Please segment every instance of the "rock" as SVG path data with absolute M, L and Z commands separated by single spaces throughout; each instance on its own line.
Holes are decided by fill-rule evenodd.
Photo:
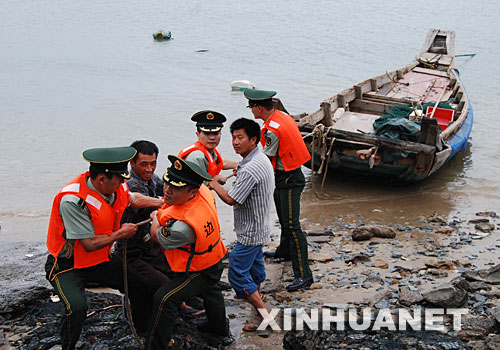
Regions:
M 459 264 L 455 261 L 445 260 L 437 260 L 433 259 L 433 260 L 428 261 L 424 264 L 428 267 L 439 269 L 442 269 L 453 270 L 455 266 L 455 265 Z
M 438 269 L 430 268 L 432 269 L 428 269 L 427 272 L 432 275 L 442 277 L 447 277 L 448 275 L 449 274 L 445 271 L 443 271 Z
M 457 337 L 462 340 L 477 340 L 486 339 L 488 334 L 497 332 L 499 328 L 498 324 L 494 318 L 478 317 L 468 318 L 463 320 L 462 329 L 457 333 Z
M 370 258 L 362 253 L 360 254 L 354 255 L 354 256 L 344 261 L 347 263 L 356 264 L 360 262 L 369 262 L 370 260 Z
M 388 263 L 380 260 L 375 260 L 373 263 L 374 267 L 383 269 L 387 269 L 388 267 Z
M 428 222 L 441 223 L 439 224 L 443 223 L 446 223 L 446 221 L 440 216 L 434 215 L 428 218 L 427 219 Z
M 453 229 L 451 228 L 443 228 L 435 230 L 436 233 L 449 234 L 453 232 Z
M 494 224 L 486 223 L 477 223 L 479 224 L 475 224 L 475 229 L 479 230 L 479 231 L 487 233 L 492 231 L 495 229 L 495 225 Z
M 333 235 L 333 231 L 328 229 L 323 229 L 325 230 L 309 230 L 305 231 L 305 233 L 308 237 L 308 241 L 309 241 L 309 237 L 318 236 L 331 236 Z
M 325 255 L 313 252 L 308 255 L 308 259 L 312 261 L 320 262 L 321 263 L 325 263 L 331 261 L 333 261 L 333 258 L 330 256 Z
M 331 303 L 324 303 L 323 306 L 324 308 L 335 309 L 339 309 L 345 311 L 349 308 L 349 304 L 345 304 Z
M 287 302 L 291 302 L 291 298 L 288 292 L 284 291 L 275 293 L 272 295 L 273 299 L 280 303 L 285 301 Z
M 497 214 L 495 212 L 491 211 L 485 211 L 483 212 L 479 212 L 474 215 L 479 216 L 488 216 L 494 218 L 498 217 L 497 216 Z
M 386 238 L 396 238 L 396 231 L 392 227 L 377 225 L 367 225 L 365 226 L 360 226 L 355 228 L 352 233 L 352 239 L 355 241 L 361 241 L 368 240 L 373 237 Z
M 311 236 L 313 237 L 308 237 L 307 239 L 309 243 L 313 242 L 314 243 L 326 243 L 330 242 L 331 238 L 330 236 Z
M 462 306 L 466 302 L 468 298 L 468 283 L 464 280 L 460 278 L 457 278 L 447 283 L 439 286 L 435 289 L 428 292 L 423 295 L 425 301 L 429 303 L 438 307 L 455 308 Z
M 491 309 L 491 315 L 498 321 L 496 322 L 500 322 L 500 307 L 498 306 L 495 307 Z
M 311 290 L 318 289 L 322 289 L 323 287 L 322 283 L 320 282 L 316 282 L 312 284 L 311 284 L 310 288 Z
M 500 335 L 498 334 L 492 334 L 487 337 L 485 342 L 487 345 L 487 349 L 494 350 L 500 350 Z
M 469 220 L 469 223 L 473 224 L 484 223 L 489 223 L 489 219 L 485 218 L 481 218 L 479 219 L 473 219 Z
M 283 340 L 283 348 L 286 350 L 293 350 L 302 349 L 306 350 L 327 349 L 354 349 L 365 350 L 369 349 L 388 350 L 399 349 L 458 350 L 464 350 L 468 348 L 459 340 L 449 334 L 434 331 L 416 332 L 411 333 L 402 331 L 386 332 L 362 332 L 350 330 L 336 331 L 315 331 L 307 330 L 301 331 L 293 330 L 285 333 Z
M 419 303 L 424 299 L 423 297 L 418 291 L 416 292 L 411 291 L 408 287 L 401 287 L 399 291 L 399 302 L 401 305 L 408 306 L 408 307 L 414 304 L 418 304 Z
M 480 281 L 476 281 L 474 282 L 470 282 L 469 285 L 469 291 L 471 292 L 475 292 L 481 290 L 490 290 L 491 288 L 491 286 L 484 282 Z
M 396 236 L 396 232 L 393 228 L 386 226 L 370 226 L 371 230 L 373 233 L 375 237 L 384 238 L 395 238 Z
M 466 271 L 462 273 L 462 276 L 468 280 L 475 281 L 481 281 L 486 283 L 495 284 L 500 284 L 500 263 L 488 269 L 484 269 L 473 271 Z
M 371 239 L 373 237 L 373 233 L 365 226 L 361 226 L 354 229 L 352 233 L 352 237 L 353 241 L 363 241 Z

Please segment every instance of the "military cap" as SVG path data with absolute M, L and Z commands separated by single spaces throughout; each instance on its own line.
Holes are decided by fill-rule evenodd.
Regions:
M 244 95 L 248 100 L 253 101 L 259 101 L 271 99 L 272 97 L 276 95 L 275 91 L 262 90 L 254 89 L 248 89 L 244 91 Z
M 194 163 L 190 161 L 184 160 L 174 155 L 168 155 L 168 160 L 172 163 L 163 176 L 163 180 L 168 184 L 174 187 L 180 188 L 189 185 L 199 185 L 203 183 L 203 181 L 209 181 L 213 179 L 207 172 L 203 170 Z
M 196 122 L 196 126 L 202 131 L 207 132 L 216 132 L 221 130 L 223 126 L 223 123 L 227 120 L 225 116 L 218 112 L 210 110 L 205 110 L 195 113 L 191 118 L 191 120 Z
M 96 148 L 85 150 L 82 154 L 84 159 L 90 163 L 90 167 L 99 171 L 106 173 L 117 174 L 126 179 L 130 178 L 130 175 L 128 171 L 128 161 L 134 157 L 137 151 L 132 147 L 110 147 L 106 148 Z

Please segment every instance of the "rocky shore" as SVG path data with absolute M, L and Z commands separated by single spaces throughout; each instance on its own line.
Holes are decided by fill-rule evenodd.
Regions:
M 278 260 L 266 260 L 267 279 L 263 286 L 268 307 L 282 310 L 276 319 L 280 324 L 284 309 L 303 309 L 308 312 L 313 309 L 354 310 L 359 314 L 366 308 L 373 309 L 373 319 L 383 310 L 407 309 L 411 313 L 417 308 L 460 308 L 468 310 L 463 316 L 460 330 L 452 330 L 450 318 L 444 318 L 444 325 L 449 332 L 368 330 L 361 332 L 347 328 L 343 330 L 311 330 L 273 331 L 242 332 L 241 328 L 246 319 L 258 317 L 249 304 L 234 300 L 230 289 L 224 293 L 234 341 L 227 349 L 363 349 L 500 349 L 500 271 L 498 250 L 500 239 L 496 236 L 499 219 L 495 212 L 479 212 L 472 218 L 445 218 L 436 214 L 429 217 L 409 218 L 405 225 L 386 226 L 376 222 L 366 222 L 358 215 L 334 218 L 331 225 L 320 228 L 314 223 L 304 222 L 310 246 L 310 259 L 315 281 L 309 290 L 289 294 L 284 287 L 287 280 L 292 278 L 291 263 Z M 43 269 L 46 254 L 44 243 L 3 244 L 0 253 L 0 349 L 57 349 L 57 330 L 60 305 L 51 301 L 52 289 L 44 278 Z M 138 348 L 126 322 L 121 318 L 120 297 L 112 294 L 89 293 L 89 312 L 96 311 L 87 321 L 78 349 L 91 349 Z M 194 349 L 224 347 L 199 330 L 190 318 L 179 318 L 175 339 L 175 348 Z M 269 249 L 277 245 L 279 228 L 275 227 Z

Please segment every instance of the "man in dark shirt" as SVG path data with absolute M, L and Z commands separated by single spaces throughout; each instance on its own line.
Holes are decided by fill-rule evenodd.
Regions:
M 150 228 L 150 224 L 145 224 L 138 227 L 136 235 L 127 240 L 127 263 L 137 271 L 142 276 L 149 281 L 152 289 L 156 290 L 169 280 L 166 274 L 169 269 L 164 255 L 161 246 L 147 238 Z M 158 148 L 155 144 L 149 141 L 142 140 L 131 143 L 131 146 L 137 150 L 136 155 L 130 161 L 131 171 L 130 169 L 131 178 L 127 180 L 127 184 L 131 192 L 137 192 L 150 197 L 156 197 L 158 198 L 163 196 L 163 180 L 154 173 L 157 164 Z M 137 223 L 149 219 L 151 212 L 156 208 L 127 208 L 123 214 L 121 222 Z M 123 255 L 123 241 L 119 240 L 115 248 L 115 254 L 119 255 Z

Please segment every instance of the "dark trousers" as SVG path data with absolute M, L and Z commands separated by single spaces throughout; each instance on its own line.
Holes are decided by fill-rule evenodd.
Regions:
M 49 255 L 46 262 L 45 269 L 47 278 L 54 288 L 64 306 L 63 317 L 61 324 L 62 350 L 73 350 L 79 338 L 88 308 L 85 293 L 85 285 L 90 282 L 97 283 L 101 286 L 117 289 L 123 292 L 123 265 L 121 259 L 113 258 L 109 261 L 91 267 L 79 269 L 71 269 L 73 265 L 73 259 L 58 258 L 57 263 L 53 256 Z M 151 293 L 146 281 L 132 269 L 128 268 L 127 273 L 128 286 L 134 325 L 138 330 L 145 331 L 149 322 L 151 311 Z
M 300 197 L 305 185 L 305 179 L 300 167 L 289 172 L 281 171 L 275 171 L 275 183 L 274 200 L 281 228 L 280 244 L 276 250 L 276 257 L 290 257 L 292 261 L 294 276 L 303 278 L 313 276 L 308 264 L 308 251 L 307 240 L 301 229 L 300 222 Z
M 183 300 L 199 296 L 203 298 L 207 317 L 209 330 L 219 335 L 229 335 L 229 330 L 226 318 L 224 299 L 220 288 L 217 283 L 220 279 L 223 269 L 222 260 L 216 264 L 202 271 L 186 273 L 178 273 L 175 277 L 160 288 L 155 294 L 153 298 L 153 313 L 146 340 L 147 343 L 146 350 L 162 350 L 167 349 L 174 327 L 178 307 Z

